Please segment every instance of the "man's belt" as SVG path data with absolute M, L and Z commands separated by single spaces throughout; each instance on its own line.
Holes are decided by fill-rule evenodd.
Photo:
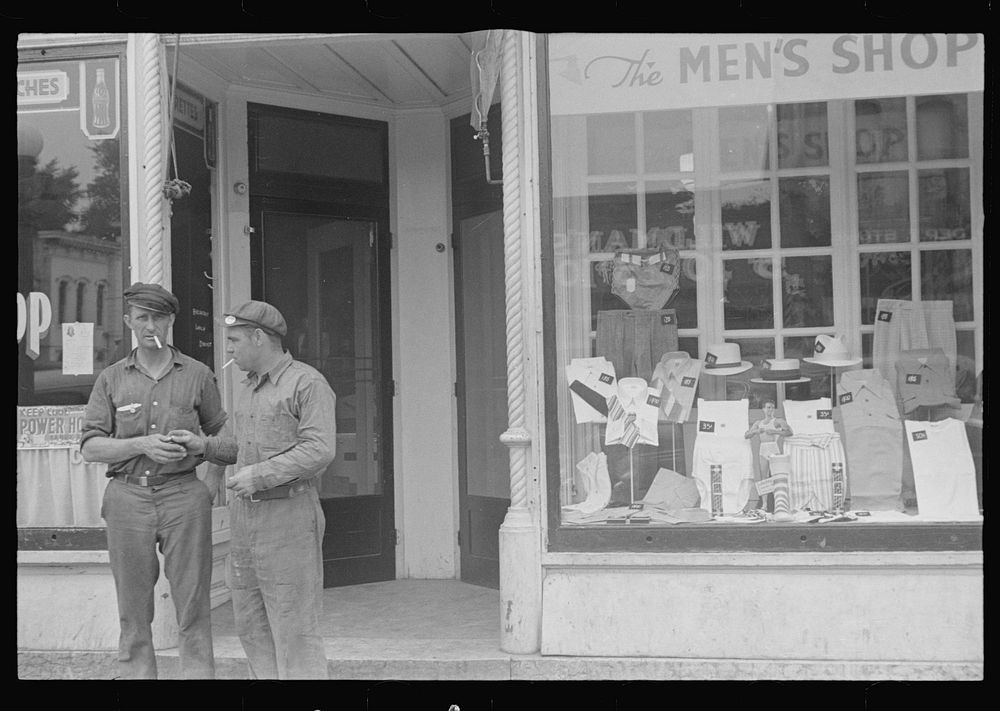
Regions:
M 248 497 L 249 501 L 254 502 L 277 499 L 291 498 L 312 486 L 310 479 L 296 481 L 255 492 Z
M 148 475 L 139 475 L 122 472 L 116 472 L 111 475 L 114 478 L 124 482 L 134 484 L 145 487 L 157 486 L 177 479 L 189 475 L 194 474 L 195 470 L 168 474 Z

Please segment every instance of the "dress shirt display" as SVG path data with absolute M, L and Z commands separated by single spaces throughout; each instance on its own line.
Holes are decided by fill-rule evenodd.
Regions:
M 837 398 L 844 430 L 846 455 L 851 475 L 850 483 L 852 508 L 856 510 L 902 510 L 903 426 L 891 385 L 876 370 L 848 371 L 841 376 Z
M 955 395 L 955 377 L 954 370 L 943 350 L 939 348 L 927 348 L 901 351 L 895 366 L 896 376 L 896 388 L 903 414 L 911 414 L 919 407 L 947 406 L 951 408 L 960 408 L 960 401 Z
M 571 396 L 576 423 L 605 422 L 607 414 L 607 401 L 617 390 L 617 381 L 614 366 L 606 358 L 597 357 L 593 358 L 574 358 L 566 368 L 566 374 L 572 396 Z
M 657 424 L 660 405 L 660 391 L 651 387 L 642 378 L 628 377 L 619 380 L 615 393 L 608 399 L 608 422 L 605 435 L 605 445 L 622 444 L 630 448 L 639 443 L 653 445 L 658 445 L 658 435 Z
M 935 422 L 905 420 L 904 424 L 907 442 L 913 464 L 918 509 L 920 517 L 938 520 L 959 521 L 980 519 L 977 497 L 974 464 L 963 421 L 952 418 Z
M 841 489 L 836 498 L 843 498 L 848 475 L 847 461 L 840 435 L 835 431 L 830 398 L 825 397 L 807 401 L 784 400 L 785 419 L 795 434 L 784 439 L 785 454 L 789 455 L 791 464 L 789 487 L 790 505 L 795 509 L 831 510 L 835 502 L 835 494 L 833 464 L 839 464 L 842 469 L 840 473 Z
M 890 299 L 879 299 L 877 303 L 873 340 L 873 367 L 896 389 L 895 365 L 901 351 L 939 347 L 948 359 L 951 371 L 955 371 L 957 360 L 957 340 L 952 301 L 913 301 Z
M 698 428 L 694 446 L 691 476 L 695 479 L 700 495 L 700 508 L 717 515 L 739 513 L 748 502 L 753 488 L 753 457 L 751 444 L 744 436 L 749 424 L 749 401 L 745 399 L 736 401 L 710 401 L 698 398 Z
M 701 361 L 690 357 L 688 353 L 681 351 L 672 351 L 664 354 L 654 369 L 651 382 L 655 386 L 661 387 L 661 404 L 660 419 L 667 422 L 682 423 L 688 420 L 697 389 L 698 381 L 701 370 Z
M 633 309 L 657 310 L 665 308 L 676 294 L 679 288 L 680 268 L 680 258 L 677 250 L 662 247 L 654 249 L 623 251 L 616 254 L 613 260 L 614 265 L 612 273 L 612 293 L 619 297 Z

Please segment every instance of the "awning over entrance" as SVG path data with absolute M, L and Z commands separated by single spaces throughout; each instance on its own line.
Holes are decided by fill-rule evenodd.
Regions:
M 180 34 L 181 58 L 194 62 L 231 84 L 254 88 L 312 95 L 396 109 L 424 108 L 462 102 L 464 109 L 471 97 L 469 62 L 471 53 L 483 47 L 487 34 L 486 30 L 466 33 L 412 34 Z M 161 38 L 167 49 L 170 62 L 177 35 L 162 33 Z

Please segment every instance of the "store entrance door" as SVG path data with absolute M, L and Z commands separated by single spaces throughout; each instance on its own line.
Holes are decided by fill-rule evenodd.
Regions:
M 386 269 L 384 227 L 376 220 L 348 218 L 333 212 L 280 199 L 256 198 L 251 201 L 253 234 L 251 265 L 251 297 L 272 303 L 283 313 L 289 328 L 284 346 L 297 359 L 313 366 L 325 376 L 337 396 L 336 421 L 337 428 L 336 459 L 321 478 L 320 499 L 327 523 L 323 543 L 324 587 L 331 587 L 395 579 L 395 539 L 391 461 L 391 393 L 384 375 L 389 328 L 383 328 L 384 300 L 379 285 L 385 283 Z
M 453 120 L 451 127 L 457 365 L 460 526 L 459 532 L 461 579 L 465 582 L 499 588 L 499 529 L 510 503 L 509 451 L 499 440 L 508 423 L 504 243 L 501 187 L 487 182 L 480 141 L 474 140 L 467 115 Z M 496 105 L 489 112 L 490 127 L 500 126 L 500 106 Z M 498 130 L 494 154 L 501 155 Z M 493 166 L 493 177 L 497 177 L 500 166 Z

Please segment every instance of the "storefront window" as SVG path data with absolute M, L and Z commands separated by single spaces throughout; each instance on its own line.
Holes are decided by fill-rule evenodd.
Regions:
M 870 523 L 979 522 L 978 496 L 964 422 L 975 391 L 983 327 L 980 294 L 981 215 L 972 197 L 980 163 L 969 137 L 982 128 L 981 56 L 947 79 L 906 72 L 896 84 L 887 77 L 840 79 L 827 62 L 835 57 L 832 34 L 786 39 L 809 49 L 783 71 L 814 72 L 803 84 L 775 82 L 781 61 L 748 51 L 743 65 L 732 48 L 771 43 L 773 38 L 670 35 L 557 35 L 548 38 L 547 136 L 551 151 L 552 278 L 547 307 L 554 316 L 548 356 L 557 364 L 547 403 L 557 415 L 551 437 L 550 509 L 558 547 L 562 531 L 604 529 L 650 532 L 644 543 L 704 547 L 720 525 L 744 525 L 753 530 L 787 530 L 810 520 L 873 533 Z M 952 506 L 924 461 L 924 437 L 937 441 L 937 453 L 951 449 L 949 484 L 963 504 Z M 765 547 L 794 546 L 793 540 L 746 534 Z M 845 547 L 879 547 L 875 535 L 862 534 Z M 941 95 L 925 87 L 967 87 L 969 92 Z M 910 91 L 882 98 L 885 85 Z M 878 414 L 878 428 L 863 424 Z
M 39 61 L 22 61 L 17 67 L 19 309 L 23 297 L 26 317 L 22 334 L 19 322 L 18 406 L 85 404 L 97 373 L 127 351 L 119 300 L 106 298 L 105 291 L 94 284 L 107 284 L 111 295 L 120 294 L 128 248 L 123 207 L 124 83 L 120 56 L 114 55 Z M 69 324 L 78 325 L 69 336 Z
M 126 112 L 124 46 L 24 51 L 17 66 L 18 232 L 18 351 L 17 526 L 24 528 L 101 528 L 100 503 L 106 481 L 106 465 L 84 462 L 79 451 L 79 431 L 85 406 L 98 373 L 127 353 L 131 343 L 122 319 L 122 289 L 130 247 L 127 214 Z M 46 545 L 63 546 L 61 535 L 45 535 Z

